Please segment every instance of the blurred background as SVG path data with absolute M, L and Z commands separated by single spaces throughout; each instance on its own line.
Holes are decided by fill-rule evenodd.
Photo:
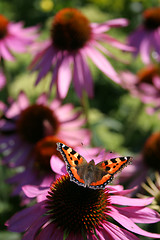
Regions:
M 102 73 L 90 62 L 94 80 L 95 97 L 89 100 L 90 109 L 89 113 L 90 125 L 93 135 L 93 145 L 104 147 L 109 151 L 118 152 L 123 155 L 131 155 L 136 156 L 141 150 L 144 142 L 151 133 L 160 129 L 160 121 L 157 113 L 149 116 L 146 112 L 146 107 L 139 99 L 132 96 L 127 91 L 109 79 Z M 82 11 L 88 18 L 92 22 L 101 22 L 116 18 L 127 18 L 130 22 L 128 26 L 124 28 L 118 28 L 110 30 L 109 34 L 120 41 L 125 42 L 127 37 L 140 23 L 142 19 L 142 12 L 147 8 L 160 5 L 160 1 L 156 0 L 142 0 L 138 1 L 132 0 L 43 0 L 30 0 L 26 1 L 20 0 L 0 0 L 0 13 L 6 16 L 9 20 L 14 22 L 23 21 L 26 27 L 30 26 L 39 25 L 40 29 L 40 40 L 48 39 L 48 33 L 51 21 L 56 12 L 65 7 L 75 7 Z M 7 62 L 6 64 L 9 71 L 9 93 L 15 100 L 20 90 L 25 90 L 32 103 L 45 88 L 47 92 L 50 76 L 47 74 L 45 84 L 43 80 L 35 89 L 34 84 L 37 73 L 30 73 L 28 69 L 31 59 L 31 54 L 17 54 L 15 62 Z M 12 186 L 8 185 L 5 180 L 14 174 L 14 170 L 9 170 L 4 166 L 0 166 L 0 239 L 13 240 L 17 240 L 21 239 L 20 234 L 7 232 L 4 226 L 4 222 L 8 219 L 17 211 L 21 209 L 19 206 L 20 198 L 10 196 Z M 109 47 L 109 50 L 122 59 L 128 62 L 128 64 L 112 59 L 109 59 L 116 71 L 124 71 L 129 70 L 134 73 L 144 66 L 139 56 L 135 61 L 129 53 L 125 54 Z M 72 102 L 78 109 L 80 106 L 80 101 L 71 87 L 67 96 L 63 102 Z M 0 100 L 3 101 L 5 93 L 1 90 L 0 95 Z M 146 229 L 154 232 L 154 224 L 151 229 Z M 50 98 L 54 98 L 54 90 Z

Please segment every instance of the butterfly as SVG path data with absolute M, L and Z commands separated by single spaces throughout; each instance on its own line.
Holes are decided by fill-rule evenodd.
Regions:
M 81 155 L 71 148 L 62 143 L 58 142 L 57 145 L 57 150 L 60 152 L 63 157 L 66 164 L 66 168 L 68 173 L 70 177 L 70 180 L 81 186 L 86 187 L 93 189 L 104 189 L 106 185 L 112 181 L 114 176 L 117 172 L 121 170 L 131 162 L 133 158 L 128 156 L 129 157 L 118 157 L 103 161 L 95 165 L 95 163 L 93 159 L 88 163 Z

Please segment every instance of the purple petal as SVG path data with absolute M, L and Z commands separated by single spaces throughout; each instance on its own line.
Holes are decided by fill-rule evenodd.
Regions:
M 57 228 L 56 227 L 53 223 L 49 223 L 48 225 L 43 228 L 36 238 L 36 240 L 50 240 L 63 239 L 63 232 L 61 231 Z
M 133 52 L 134 56 L 135 56 L 139 53 L 140 47 L 141 44 L 143 39 L 146 35 L 146 33 L 145 29 L 141 26 L 139 28 L 130 35 L 127 41 L 129 45 L 133 46 L 137 49 L 135 50 L 137 51 Z
M 44 209 L 44 204 L 42 201 L 41 203 L 37 203 L 37 204 L 31 207 L 24 209 L 21 211 L 12 216 L 6 223 L 6 225 L 10 231 L 20 232 L 24 232 L 29 226 L 33 224 L 36 219 L 43 215 L 46 211 L 45 207 Z
M 47 48 L 44 54 L 44 56 L 41 56 L 41 60 L 39 64 L 36 66 L 39 66 L 40 71 L 36 80 L 35 85 L 37 85 L 40 81 L 49 71 L 51 67 L 53 58 L 55 53 L 55 52 L 52 46 L 49 46 L 48 49 Z
M 30 225 L 30 227 L 24 235 L 22 239 L 23 240 L 33 240 L 37 239 L 35 238 L 37 234 L 43 225 L 49 220 L 48 217 L 49 216 L 41 216 L 41 217 L 34 221 L 33 224 Z
M 160 28 L 159 28 L 154 31 L 153 32 L 151 39 L 150 37 L 150 41 L 152 45 L 152 46 L 159 55 L 160 55 L 160 45 L 159 41 L 160 37 Z

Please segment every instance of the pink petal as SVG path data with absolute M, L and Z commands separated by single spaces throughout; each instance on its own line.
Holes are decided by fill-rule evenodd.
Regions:
M 127 229 L 132 232 L 134 232 L 141 235 L 154 238 L 160 238 L 160 234 L 152 233 L 146 231 L 137 226 L 129 217 L 129 216 L 127 217 L 121 214 L 115 209 L 112 208 L 112 211 L 107 213 L 109 215 L 116 221 L 121 224 L 121 225 Z
M 135 187 L 134 187 L 131 189 L 123 190 L 119 191 L 115 190 L 117 191 L 109 191 L 113 194 L 117 193 L 115 194 L 120 195 L 123 196 L 121 195 L 126 195 L 130 193 L 131 193 L 137 189 L 136 185 Z M 108 188 L 108 187 L 107 186 L 107 188 Z
M 74 87 L 76 92 L 80 98 L 82 97 L 83 87 L 84 81 L 85 81 L 83 73 L 82 65 L 81 61 L 81 57 L 80 54 L 77 54 L 74 58 L 74 65 L 73 80 Z
M 99 69 L 110 78 L 119 84 L 120 80 L 117 74 L 109 62 L 102 54 L 92 47 L 89 47 L 85 49 L 86 53 L 92 60 Z
M 125 207 L 123 208 L 115 207 L 121 214 L 126 216 L 127 217 L 129 216 L 130 219 L 136 223 L 155 223 L 160 221 L 160 214 L 159 214 L 155 211 L 147 207 Z
M 72 76 L 71 69 L 71 65 L 70 67 L 71 61 L 70 55 L 69 57 L 65 57 L 61 63 L 60 67 L 59 65 L 58 77 L 57 86 L 58 96 L 62 99 L 66 97 L 71 81 Z
M 6 84 L 6 78 L 3 72 L 0 70 L 0 91 Z
M 5 44 L 1 39 L 0 44 L 0 56 L 1 56 L 5 59 L 9 61 L 14 61 L 14 57 L 11 55 L 9 51 L 5 45 Z
M 6 45 L 8 48 L 9 49 L 12 51 L 17 52 L 22 52 L 26 51 L 26 44 L 24 44 L 24 42 L 17 38 L 13 36 L 9 36 L 11 37 L 7 37 L 6 40 Z
M 39 186 L 41 187 L 39 187 L 31 185 L 26 185 L 22 187 L 23 192 L 24 192 L 27 197 L 32 198 L 37 197 L 39 195 L 47 195 L 48 189 L 49 188 L 43 187 Z
M 56 156 L 52 156 L 50 162 L 51 167 L 53 171 L 54 172 L 60 175 L 62 175 L 66 173 L 66 166 L 64 162 L 57 157 Z
M 48 98 L 46 93 L 42 93 L 38 98 L 36 102 L 36 103 L 41 105 L 42 104 L 47 104 Z
M 145 206 L 151 204 L 154 198 L 152 197 L 144 199 L 130 198 L 122 196 L 113 196 L 115 195 L 111 196 L 110 197 L 111 204 L 125 205 L 128 206 Z
M 154 76 L 153 78 L 153 82 L 155 86 L 159 91 L 160 89 L 160 77 L 158 76 Z
M 113 46 L 121 50 L 126 51 L 131 51 L 129 52 L 133 51 L 131 52 L 135 51 L 135 48 L 122 43 L 118 41 L 112 37 L 107 34 L 99 34 L 99 40 L 103 41 L 111 45 L 112 46 Z
M 117 239 L 126 240 L 138 240 L 140 239 L 133 234 L 129 232 L 124 229 L 123 229 L 116 225 L 112 223 L 107 221 L 107 223 L 106 221 L 103 225 L 104 231 L 102 228 L 102 233 L 103 231 L 105 235 L 106 230 L 109 233 L 113 240 Z M 109 239 L 107 237 L 107 235 L 105 239 Z
M 29 100 L 26 95 L 22 90 L 19 94 L 18 98 L 18 102 L 17 100 L 19 106 L 21 110 L 23 110 L 28 107 L 30 103 L 29 104 Z
M 149 64 L 151 62 L 150 57 L 150 51 L 151 47 L 150 42 L 150 36 L 148 35 L 145 37 L 144 37 L 141 43 L 140 48 L 140 52 L 142 59 L 145 64 Z
M 84 88 L 89 96 L 90 97 L 92 98 L 93 96 L 93 81 L 89 67 L 87 63 L 86 54 L 85 56 L 85 51 L 81 51 L 81 63 L 83 68 L 84 84 Z
M 107 21 L 107 25 L 111 27 L 123 27 L 128 26 L 129 21 L 127 19 L 123 18 L 117 18 L 119 19 L 115 19 Z

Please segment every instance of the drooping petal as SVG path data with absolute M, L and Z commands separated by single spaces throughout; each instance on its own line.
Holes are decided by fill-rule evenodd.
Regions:
M 89 97 L 92 98 L 93 96 L 93 91 L 94 93 L 93 87 L 94 89 L 93 82 L 93 81 L 91 73 L 89 67 L 87 63 L 87 58 L 85 54 L 85 51 L 81 51 L 81 61 L 83 69 L 84 84 L 84 88 L 86 91 Z
M 98 68 L 105 74 L 110 78 L 116 82 L 117 83 L 121 82 L 120 81 L 120 80 L 117 74 L 107 59 L 99 52 L 94 48 L 92 47 L 87 47 L 86 50 L 87 55 L 88 55 Z
M 115 207 L 118 211 L 119 212 L 124 215 L 128 217 L 133 221 L 137 223 L 155 223 L 160 221 L 160 215 L 155 211 L 149 208 L 145 207 L 125 207 L 123 208 Z
M 74 61 L 73 76 L 73 82 L 75 90 L 77 94 L 81 99 L 82 97 L 82 95 L 84 83 L 85 78 L 84 80 L 82 65 L 81 62 L 81 58 L 79 54 L 78 54 L 74 56 Z
M 14 58 L 10 52 L 7 48 L 7 47 L 3 41 L 1 39 L 0 44 L 0 56 L 9 61 L 14 61 Z
M 154 198 L 152 197 L 146 199 L 130 198 L 123 196 L 118 196 L 114 195 L 110 197 L 110 200 L 112 204 L 116 204 L 130 206 L 145 206 L 151 204 Z
M 21 211 L 12 216 L 6 223 L 6 225 L 10 231 L 21 232 L 23 232 L 31 225 L 41 216 L 46 212 L 46 210 L 43 206 L 43 202 L 42 202 L 28 208 L 24 209 Z
M 103 225 L 104 231 L 103 229 L 101 230 L 103 234 L 104 238 L 104 239 L 108 239 L 108 236 L 109 238 L 109 239 L 113 239 L 113 240 L 117 239 L 122 240 L 139 240 L 139 238 L 138 238 L 133 234 L 127 231 L 112 223 L 107 221 Z M 107 235 L 109 234 L 109 236 Z M 108 234 L 107 233 L 108 231 Z
M 56 156 L 52 156 L 50 162 L 51 167 L 53 171 L 54 172 L 60 175 L 62 175 L 66 173 L 66 167 L 65 163 Z
M 66 97 L 71 81 L 72 77 L 71 66 L 70 67 L 71 63 L 71 58 L 70 56 L 66 56 L 61 63 L 60 67 L 59 65 L 58 77 L 57 86 L 58 96 L 62 99 L 64 99 Z
M 108 212 L 108 216 L 109 214 L 110 216 L 124 227 L 129 230 L 129 231 L 134 232 L 141 235 L 153 238 L 160 238 L 160 234 L 152 233 L 146 231 L 137 226 L 130 218 L 125 216 L 121 214 L 114 208 L 113 210 L 113 207 L 111 212 Z

